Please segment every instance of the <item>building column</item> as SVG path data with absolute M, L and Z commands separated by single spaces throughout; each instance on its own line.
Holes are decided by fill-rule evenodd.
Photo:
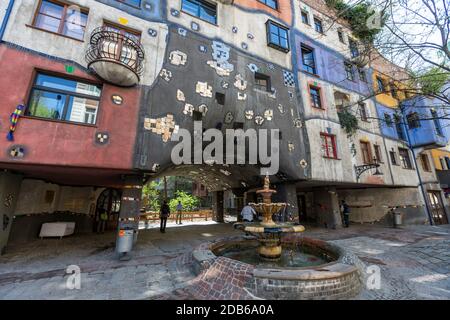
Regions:
M 16 205 L 22 181 L 22 176 L 5 172 L 1 172 L 0 175 L 0 255 L 4 253 L 8 240 L 10 232 Z
M 316 206 L 318 223 L 324 227 L 334 229 L 342 227 L 342 219 L 341 215 L 338 195 L 335 187 L 323 187 L 325 188 L 316 189 L 314 192 L 314 201 Z
M 123 247 L 120 245 L 123 244 L 121 237 L 128 236 L 133 232 L 133 240 L 131 246 L 132 249 L 137 240 L 139 224 L 139 220 L 141 205 L 141 201 L 143 182 L 143 177 L 139 175 L 140 176 L 131 176 L 125 177 L 125 187 L 122 188 L 122 194 L 121 205 L 119 214 L 118 231 L 116 243 L 116 253 L 119 254 L 120 258 L 125 260 L 129 260 L 129 255 L 123 253 Z
M 213 204 L 213 220 L 217 222 L 224 222 L 224 192 L 222 191 L 217 191 L 213 192 L 213 200 L 212 198 Z
M 288 204 L 286 211 L 286 218 L 290 214 L 295 222 L 299 222 L 299 213 L 297 195 L 296 187 L 295 183 L 285 183 L 276 185 L 276 189 L 277 193 L 274 194 L 272 198 L 272 202 L 284 202 Z

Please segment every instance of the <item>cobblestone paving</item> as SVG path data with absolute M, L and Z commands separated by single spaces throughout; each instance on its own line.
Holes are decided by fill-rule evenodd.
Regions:
M 114 234 L 70 236 L 61 240 L 51 239 L 39 240 L 9 247 L 6 254 L 0 257 L 0 299 L 177 299 L 182 300 L 200 298 L 209 299 L 214 297 L 202 297 L 201 292 L 190 290 L 202 279 L 196 279 L 190 268 L 191 260 L 190 250 L 202 243 L 222 237 L 241 233 L 232 228 L 231 223 L 187 226 L 167 229 L 167 233 L 163 234 L 154 229 L 141 231 L 131 261 L 117 261 L 114 256 Z M 377 265 L 381 271 L 381 285 L 379 290 L 364 290 L 356 299 L 450 299 L 450 226 L 433 227 L 429 226 L 417 226 L 399 229 L 385 228 L 372 225 L 352 225 L 349 229 L 332 230 L 320 229 L 308 227 L 305 235 L 339 243 L 355 253 L 367 265 Z M 81 273 L 81 290 L 69 290 L 66 286 L 68 275 L 65 268 L 70 265 L 79 265 Z

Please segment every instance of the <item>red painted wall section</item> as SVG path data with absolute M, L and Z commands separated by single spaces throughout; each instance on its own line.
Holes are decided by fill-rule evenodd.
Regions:
M 252 9 L 264 11 L 276 17 L 284 22 L 289 26 L 291 25 L 292 21 L 291 0 L 278 0 L 278 9 L 276 10 L 268 6 L 263 3 L 256 0 L 234 0 L 234 4 L 238 5 L 242 7 Z
M 13 162 L 71 166 L 80 167 L 90 167 L 120 169 L 132 169 L 132 163 L 137 127 L 140 92 L 139 88 L 122 88 L 104 84 L 97 117 L 97 122 L 95 127 L 26 117 L 20 118 L 14 135 L 14 141 L 10 142 L 6 138 L 10 124 L 9 119 L 10 115 L 21 101 L 27 104 L 29 90 L 34 80 L 34 69 L 53 71 L 64 75 L 94 80 L 94 78 L 83 71 L 76 69 L 74 73 L 67 74 L 63 63 L 57 62 L 34 54 L 20 51 L 1 44 L 0 49 L 0 162 Z M 11 159 L 7 152 L 10 147 L 16 144 L 26 146 L 25 158 L 20 159 Z M 99 145 L 95 143 L 96 132 L 109 132 L 109 143 L 105 145 Z M 113 105 L 111 98 L 112 94 L 118 94 L 123 97 L 123 105 Z

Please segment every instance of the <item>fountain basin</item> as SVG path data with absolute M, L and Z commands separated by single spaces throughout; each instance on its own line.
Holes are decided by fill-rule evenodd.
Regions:
M 259 261 L 258 256 L 254 249 L 259 243 L 255 240 L 247 240 L 242 237 L 236 237 L 220 240 L 193 252 L 194 269 L 197 274 L 207 274 L 209 268 L 214 268 L 233 278 L 243 284 L 243 288 L 253 296 L 266 299 L 287 299 L 291 300 L 302 299 L 347 299 L 356 296 L 362 288 L 362 269 L 363 265 L 358 258 L 343 248 L 331 243 L 305 237 L 292 236 L 282 238 L 283 254 L 279 261 Z M 296 250 L 296 260 L 293 264 L 286 263 L 286 255 L 290 255 L 290 250 Z M 249 255 L 253 252 L 253 258 Z

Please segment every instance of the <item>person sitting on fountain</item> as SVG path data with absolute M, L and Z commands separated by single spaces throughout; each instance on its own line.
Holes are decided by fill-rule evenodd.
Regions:
M 241 210 L 241 215 L 244 222 L 253 222 L 253 220 L 256 215 L 256 214 L 255 210 L 251 207 L 249 203 L 247 203 L 247 205 L 243 207 L 242 212 Z

